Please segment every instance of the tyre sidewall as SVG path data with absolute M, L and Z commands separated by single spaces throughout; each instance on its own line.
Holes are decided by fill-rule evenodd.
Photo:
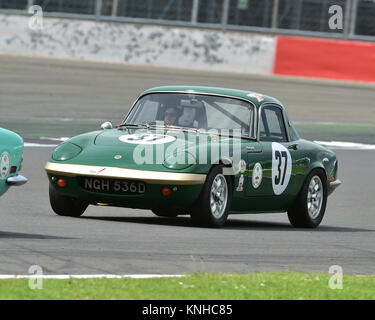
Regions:
M 202 226 L 220 227 L 224 225 L 227 219 L 230 208 L 232 197 L 232 181 L 229 176 L 223 174 L 223 172 L 224 166 L 218 165 L 212 168 L 207 176 L 203 189 L 198 200 L 192 210 L 191 216 L 194 222 Z M 227 185 L 227 192 L 228 190 L 226 207 L 223 214 L 220 218 L 216 218 L 212 213 L 210 202 L 210 197 L 212 185 L 215 179 L 218 174 L 222 174 L 224 175 Z
M 288 211 L 289 220 L 294 226 L 299 227 L 314 228 L 318 226 L 321 222 L 324 216 L 325 210 L 326 208 L 328 191 L 327 188 L 327 180 L 325 174 L 322 169 L 315 169 L 310 173 L 306 179 L 299 195 L 294 205 Z M 308 194 L 308 189 L 311 181 L 315 176 L 319 177 L 322 183 L 323 191 L 323 195 L 322 204 L 318 215 L 314 220 L 310 215 L 308 209 L 308 200 L 307 202 Z
M 326 210 L 327 198 L 327 180 L 325 174 L 320 170 L 316 170 L 310 177 L 309 181 L 307 185 L 307 190 L 308 190 L 309 185 L 314 176 L 318 176 L 320 179 L 322 184 L 323 190 L 323 196 L 322 203 L 320 211 L 318 215 L 315 219 L 312 219 L 308 213 L 307 202 L 307 192 L 306 193 L 305 203 L 306 207 L 306 211 L 311 221 L 311 223 L 313 227 L 317 227 L 321 222 L 324 216 L 325 210 Z

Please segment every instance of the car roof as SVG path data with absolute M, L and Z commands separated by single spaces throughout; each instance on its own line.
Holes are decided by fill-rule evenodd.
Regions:
M 209 94 L 226 96 L 243 99 L 252 102 L 255 106 L 259 108 L 263 103 L 275 103 L 282 106 L 282 103 L 278 100 L 274 98 L 264 94 L 251 91 L 242 90 L 226 88 L 217 87 L 199 86 L 161 86 L 157 87 L 151 88 L 143 92 L 141 96 L 151 93 L 161 92 L 165 92 L 194 93 L 198 93 L 202 94 L 206 93 Z

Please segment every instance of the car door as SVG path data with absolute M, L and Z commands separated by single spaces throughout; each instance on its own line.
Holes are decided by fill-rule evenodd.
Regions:
M 247 195 L 252 198 L 257 210 L 267 211 L 272 210 L 279 210 L 285 207 L 291 196 L 289 187 L 293 184 L 293 176 L 292 171 L 295 158 L 295 145 L 290 141 L 282 107 L 276 104 L 265 104 L 260 108 L 258 129 L 258 139 L 261 145 L 262 153 L 248 153 L 248 161 L 250 165 L 249 171 L 251 182 Z

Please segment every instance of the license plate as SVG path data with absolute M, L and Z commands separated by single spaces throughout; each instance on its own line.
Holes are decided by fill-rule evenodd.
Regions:
M 84 189 L 89 191 L 96 192 L 116 194 L 143 194 L 146 190 L 146 186 L 144 182 L 137 181 L 119 180 L 99 178 L 84 177 L 80 179 L 80 184 Z

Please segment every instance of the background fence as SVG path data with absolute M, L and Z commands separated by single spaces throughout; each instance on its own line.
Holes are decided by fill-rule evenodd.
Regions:
M 375 40 L 375 0 L 0 0 L 0 12 L 23 14 L 28 14 L 28 8 L 33 5 L 41 6 L 46 16 L 69 17 L 110 21 L 116 21 L 163 24 L 185 26 L 194 26 L 227 30 L 236 30 L 286 34 L 305 35 L 332 38 Z M 330 30 L 329 21 L 333 14 L 329 13 L 329 8 L 334 5 L 339 5 L 343 11 L 343 29 Z

